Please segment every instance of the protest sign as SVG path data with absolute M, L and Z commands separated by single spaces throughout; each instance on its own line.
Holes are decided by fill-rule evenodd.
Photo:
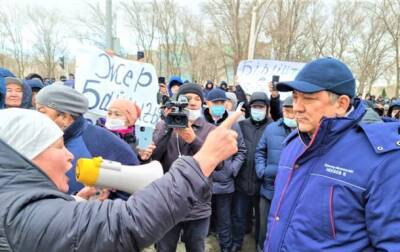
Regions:
M 159 107 L 157 101 L 158 84 L 155 69 L 153 65 L 124 59 L 114 56 L 110 56 L 105 52 L 96 48 L 90 47 L 84 47 L 79 50 L 76 59 L 76 74 L 75 89 L 85 95 L 89 101 L 89 110 L 88 117 L 93 120 L 99 117 L 105 117 L 108 106 L 113 100 L 120 98 L 131 100 L 136 102 L 142 109 L 141 117 L 136 124 L 141 126 L 154 128 L 159 119 Z
M 266 92 L 269 97 L 270 93 L 268 87 L 268 83 L 272 81 L 272 76 L 277 74 L 280 78 L 280 81 L 289 81 L 294 80 L 295 76 L 302 68 L 306 64 L 297 62 L 291 62 L 268 60 L 246 60 L 240 62 L 237 70 L 236 81 L 243 89 L 246 94 L 251 94 L 258 91 Z M 285 98 L 290 94 L 282 92 L 281 95 L 281 99 Z

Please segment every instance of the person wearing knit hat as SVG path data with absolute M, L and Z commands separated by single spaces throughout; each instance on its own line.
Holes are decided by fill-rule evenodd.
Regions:
M 136 103 L 129 100 L 120 99 L 116 99 L 109 105 L 105 122 L 105 128 L 116 134 L 133 148 L 135 149 L 136 140 L 135 135 L 134 127 L 135 123 L 140 117 L 141 112 L 140 108 Z
M 141 112 L 140 107 L 136 103 L 129 100 L 119 99 L 112 101 L 108 108 L 108 112 L 105 127 L 111 130 L 116 129 L 121 129 L 133 127 L 137 119 L 139 119 Z M 118 123 L 107 123 L 107 121 L 112 121 L 107 119 L 119 120 Z
M 88 101 L 85 96 L 74 89 L 63 85 L 57 85 L 53 84 L 45 87 L 41 89 L 38 93 L 36 97 L 37 109 L 42 107 L 46 107 L 56 111 L 64 113 L 69 119 L 66 125 L 61 125 L 62 128 L 65 128 L 72 124 L 72 119 L 80 116 L 87 112 L 88 108 Z
M 7 109 L 1 110 L 0 123 L 0 139 L 1 139 L 10 145 L 22 155 L 31 160 L 33 159 L 43 151 L 63 136 L 63 133 L 56 124 L 47 117 L 36 111 L 19 108 L 11 108 Z
M 188 113 L 189 124 L 187 128 L 169 129 L 164 120 L 160 121 L 156 126 L 153 136 L 154 145 L 157 147 L 145 156 L 141 156 L 142 161 L 152 158 L 161 162 L 165 172 L 170 172 L 171 165 L 179 156 L 190 156 L 200 149 L 204 142 L 207 136 L 215 127 L 204 119 L 202 109 L 204 99 L 201 87 L 198 84 L 188 83 L 182 85 L 177 92 L 177 100 L 182 96 L 186 96 L 188 103 L 187 109 Z M 182 237 L 186 247 L 191 251 L 204 251 L 204 242 L 207 236 L 211 211 L 211 193 L 208 199 L 195 205 L 187 216 L 177 225 L 173 228 L 161 239 L 157 242 L 157 251 L 176 251 L 177 243 L 182 231 L 185 235 Z
M 68 179 L 65 173 L 71 168 L 72 164 L 73 155 L 64 147 L 62 139 L 63 133 L 56 124 L 44 115 L 33 110 L 18 108 L 9 108 L 0 111 L 0 139 L 5 142 L 25 158 L 32 161 L 36 165 L 50 178 L 58 189 L 64 192 L 68 191 Z M 50 158 L 55 161 L 50 167 L 45 160 Z
M 227 110 L 232 112 L 233 110 L 234 112 L 237 106 L 238 100 L 236 94 L 232 92 L 226 92 L 226 96 L 228 99 L 225 104 Z
M 208 178 L 218 164 L 236 151 L 236 134 L 229 128 L 238 116 L 232 116 L 225 125 L 215 130 L 204 143 L 204 147 L 192 156 L 179 157 L 173 164 L 169 173 L 132 195 L 126 202 L 121 200 L 94 200 L 77 202 L 75 196 L 65 193 L 68 189 L 68 180 L 65 175 L 66 171 L 71 168 L 72 154 L 66 150 L 62 140 L 62 132 L 55 123 L 36 111 L 18 108 L 0 109 L 0 203 L 0 250 L 17 252 L 70 251 L 95 251 L 99 252 L 120 251 L 140 251 L 159 240 L 166 233 L 186 218 L 192 209 L 208 199 L 210 187 Z M 33 144 L 33 148 L 25 143 Z M 108 144 L 107 148 L 115 147 Z
M 75 168 L 76 162 L 79 158 L 90 158 L 96 156 L 101 156 L 105 159 L 119 162 L 125 165 L 138 165 L 139 161 L 135 153 L 127 143 L 106 129 L 93 125 L 86 120 L 83 115 L 88 109 L 88 100 L 84 95 L 69 87 L 62 85 L 55 85 L 54 84 L 45 87 L 38 92 L 36 109 L 40 112 L 45 114 L 57 124 L 64 132 L 64 141 L 68 150 L 72 152 L 75 157 L 73 161 L 73 167 Z M 75 169 L 70 169 L 67 174 L 69 178 L 69 193 L 75 193 L 79 191 L 83 188 L 82 184 L 76 181 Z M 110 198 L 120 198 L 125 199 L 129 196 L 118 192 L 112 194 Z
M 202 102 L 204 102 L 204 98 L 203 93 L 201 88 L 198 84 L 190 83 L 186 83 L 179 88 L 178 93 L 178 97 L 185 94 L 190 93 L 198 95 Z

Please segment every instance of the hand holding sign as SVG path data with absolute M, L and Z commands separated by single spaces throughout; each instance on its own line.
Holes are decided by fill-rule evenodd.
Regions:
M 225 160 L 234 154 L 238 151 L 237 142 L 237 133 L 231 129 L 232 125 L 242 116 L 242 112 L 236 111 L 229 116 L 222 124 L 209 133 L 202 147 L 193 157 L 199 164 L 202 171 L 205 176 L 209 176 L 214 170 L 219 163 Z
M 142 117 L 138 120 L 137 125 L 154 128 L 159 119 L 159 110 L 157 100 L 158 85 L 157 78 L 154 66 L 150 64 L 127 60 L 116 56 L 111 56 L 107 53 L 96 48 L 90 47 L 82 47 L 76 57 L 77 66 L 76 71 L 76 90 L 84 94 L 89 99 L 89 115 L 84 115 L 90 117 L 95 120 L 99 117 L 104 117 L 109 104 L 114 100 L 120 98 L 131 100 L 136 102 L 142 108 Z

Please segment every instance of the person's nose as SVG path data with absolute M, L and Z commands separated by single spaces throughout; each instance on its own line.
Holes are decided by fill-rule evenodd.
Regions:
M 293 110 L 294 114 L 304 112 L 304 105 L 301 98 L 295 98 L 297 99 L 293 99 Z
M 69 162 L 72 162 L 73 158 L 74 160 L 74 156 L 66 147 L 65 149 L 67 153 L 67 157 Z

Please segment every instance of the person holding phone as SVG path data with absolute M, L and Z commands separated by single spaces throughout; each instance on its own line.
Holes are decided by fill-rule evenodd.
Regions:
M 142 62 L 146 61 L 145 60 L 145 56 L 144 51 L 137 51 L 137 61 Z

